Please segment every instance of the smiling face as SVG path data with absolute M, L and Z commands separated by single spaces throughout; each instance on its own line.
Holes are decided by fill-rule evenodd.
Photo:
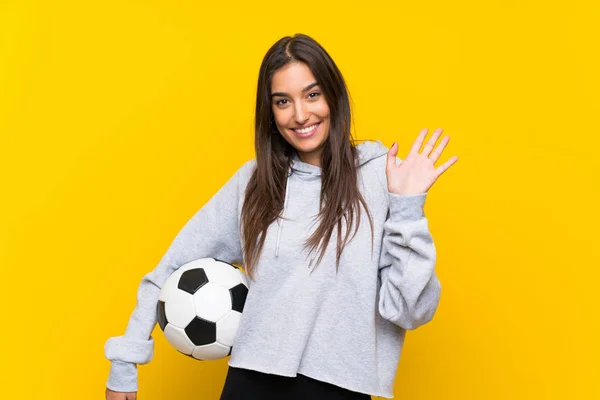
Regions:
M 271 84 L 271 105 L 277 128 L 286 141 L 296 149 L 301 161 L 315 165 L 320 166 L 320 159 L 324 144 L 329 135 L 330 119 L 329 107 L 324 95 L 312 73 L 306 64 L 298 62 L 294 62 L 284 66 L 274 73 Z

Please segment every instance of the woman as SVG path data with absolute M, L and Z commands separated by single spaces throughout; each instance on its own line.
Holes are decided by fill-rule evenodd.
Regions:
M 342 75 L 328 53 L 309 36 L 298 34 L 280 39 L 267 52 L 260 68 L 256 103 L 255 144 L 256 158 L 244 163 L 221 189 L 203 206 L 181 230 L 156 268 L 144 277 L 138 290 L 138 301 L 124 336 L 110 338 L 105 345 L 106 357 L 112 362 L 106 391 L 108 399 L 134 399 L 137 388 L 137 365 L 151 360 L 154 342 L 150 335 L 156 323 L 156 305 L 161 284 L 178 267 L 194 259 L 209 257 L 243 265 L 249 277 L 249 290 L 231 356 L 221 399 L 368 399 L 370 395 L 393 398 L 393 385 L 406 332 L 431 321 L 439 302 L 441 286 L 434 269 L 436 253 L 423 208 L 427 192 L 440 175 L 458 160 L 455 156 L 437 168 L 433 167 L 450 138 L 445 136 L 434 151 L 434 146 L 443 131 L 438 128 L 419 153 L 428 129 L 422 130 L 404 161 L 398 159 L 396 142 L 388 149 L 378 140 L 354 145 L 351 139 L 349 98 Z

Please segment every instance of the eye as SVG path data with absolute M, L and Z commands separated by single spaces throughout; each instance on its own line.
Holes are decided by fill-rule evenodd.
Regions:
M 284 104 L 281 102 L 286 101 L 287 101 L 287 99 L 281 99 L 283 100 L 279 100 L 276 102 L 276 106 L 277 105 L 279 106 Z
M 309 94 L 309 97 L 314 98 L 315 98 L 321 95 L 320 94 L 319 92 L 313 92 Z M 312 95 L 316 95 L 317 96 L 312 96 Z

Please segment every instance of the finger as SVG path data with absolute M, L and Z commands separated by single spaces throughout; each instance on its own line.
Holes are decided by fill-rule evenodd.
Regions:
M 428 157 L 433 149 L 437 141 L 443 130 L 442 128 L 438 128 L 434 133 L 426 144 L 423 150 L 422 154 Z
M 398 149 L 398 145 L 395 141 L 392 146 L 390 148 L 387 155 L 386 162 L 386 169 L 388 169 L 392 166 L 396 166 L 396 157 Z
M 435 164 L 441 155 L 442 152 L 446 146 L 449 141 L 450 137 L 449 136 L 445 136 L 442 140 L 438 146 L 431 154 L 429 158 L 432 160 L 433 164 Z
M 409 152 L 408 156 L 413 156 L 418 154 L 423 142 L 428 130 L 428 128 L 423 128 L 420 133 L 419 135 L 413 144 L 410 151 Z
M 458 156 L 454 156 L 439 167 L 435 170 L 436 173 L 438 177 L 443 173 L 452 165 L 458 161 Z

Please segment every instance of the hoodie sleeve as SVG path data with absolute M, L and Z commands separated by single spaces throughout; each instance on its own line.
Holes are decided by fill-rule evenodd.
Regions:
M 160 289 L 165 280 L 177 269 L 184 264 L 199 258 L 212 257 L 231 263 L 242 263 L 242 253 L 239 229 L 239 213 L 238 206 L 242 188 L 240 174 L 249 166 L 248 161 L 219 189 L 201 209 L 197 211 L 178 233 L 157 266 L 143 277 L 137 291 L 137 303 L 130 318 L 124 335 L 109 338 L 104 346 L 105 356 L 111 362 L 109 376 L 106 385 L 111 390 L 122 392 L 137 392 L 137 364 L 147 364 L 153 357 L 154 342 L 151 334 L 157 322 L 157 314 L 156 310 Z
M 441 286 L 435 272 L 436 252 L 433 240 L 428 228 L 428 221 L 425 216 L 423 209 L 427 193 L 405 195 L 401 195 L 389 192 L 386 187 L 387 194 L 389 201 L 389 211 L 384 227 L 382 250 L 379 266 L 381 285 L 379 293 L 379 313 L 385 319 L 407 330 L 412 330 L 430 321 L 433 317 L 439 303 Z

